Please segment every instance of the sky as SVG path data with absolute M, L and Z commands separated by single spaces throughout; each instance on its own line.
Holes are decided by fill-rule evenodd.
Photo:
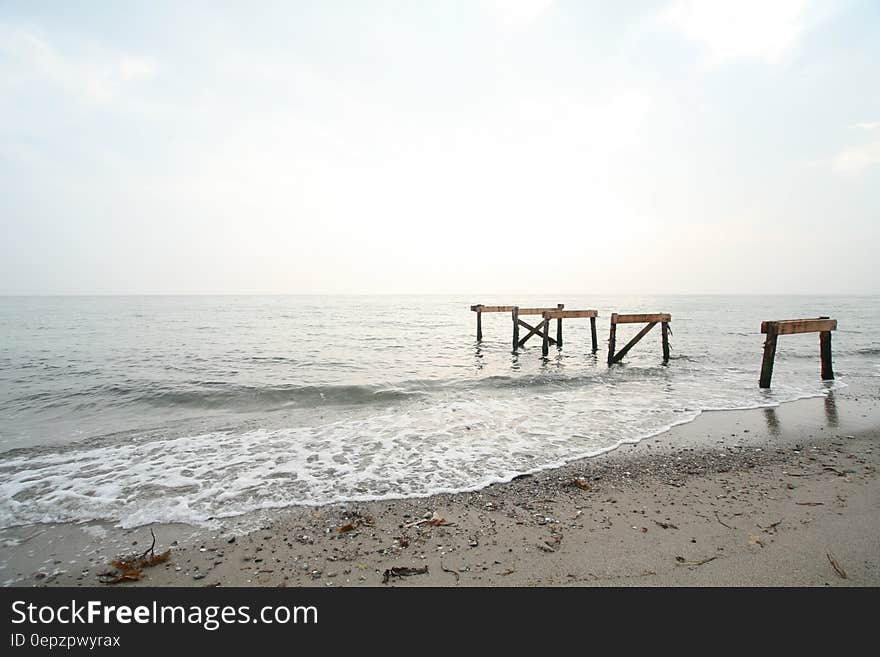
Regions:
M 880 294 L 880 2 L 873 0 L 635 0 L 622 3 L 550 0 L 163 2 L 0 0 L 0 294 L 426 294 L 431 293 Z

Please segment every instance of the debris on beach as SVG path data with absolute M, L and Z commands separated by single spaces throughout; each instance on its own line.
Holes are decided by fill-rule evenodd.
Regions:
M 590 483 L 585 480 L 581 478 L 575 478 L 572 482 L 573 485 L 585 491 L 590 489 Z
M 682 556 L 675 556 L 677 566 L 700 566 L 715 560 L 719 557 L 713 556 L 703 560 L 697 561 L 686 561 Z
M 428 565 L 420 568 L 404 567 L 394 567 L 384 570 L 382 581 L 384 585 L 394 578 L 399 578 L 423 574 L 429 574 Z
M 671 523 L 669 523 L 658 521 L 653 521 L 659 526 L 664 529 L 673 529 L 677 530 L 678 528 L 677 526 Z
M 155 566 L 168 560 L 171 553 L 171 548 L 160 554 L 155 554 L 154 550 L 156 542 L 155 534 L 151 528 L 152 544 L 144 553 L 118 557 L 109 563 L 116 571 L 107 571 L 98 575 L 99 582 L 106 584 L 116 584 L 128 581 L 137 581 L 143 578 L 143 568 Z
M 441 561 L 440 564 L 441 570 L 448 573 L 452 574 L 455 576 L 456 582 L 460 581 L 460 576 L 459 572 L 453 569 L 446 568 Z
M 405 528 L 410 528 L 425 525 L 433 527 L 446 526 L 451 526 L 453 523 L 448 522 L 445 517 L 440 516 L 436 511 L 431 514 L 426 514 L 425 517 L 417 521 L 404 525 Z
M 370 516 L 361 514 L 357 512 L 355 512 L 350 515 L 352 519 L 348 522 L 336 528 L 336 532 L 341 533 L 352 531 L 362 526 L 373 526 L 375 520 Z
M 826 553 L 826 555 L 833 568 L 839 577 L 843 579 L 849 579 L 846 573 L 844 570 L 839 564 L 831 553 Z

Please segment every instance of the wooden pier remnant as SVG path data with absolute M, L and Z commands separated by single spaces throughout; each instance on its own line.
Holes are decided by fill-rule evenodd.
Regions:
M 561 318 L 557 324 L 557 336 L 555 340 L 549 337 L 549 328 L 544 321 L 537 322 L 534 326 L 519 318 L 523 315 L 539 315 L 543 317 L 544 313 L 548 311 L 560 311 L 564 308 L 564 304 L 557 304 L 557 308 L 543 308 L 539 307 L 531 308 L 521 308 L 517 306 L 513 307 L 511 313 L 513 325 L 513 338 L 512 345 L 514 354 L 535 334 L 545 339 L 551 343 L 561 345 L 562 335 Z M 521 326 L 529 331 L 521 340 L 519 337 L 519 330 Z
M 549 343 L 553 340 L 549 338 L 549 322 L 553 319 L 557 319 L 557 338 L 556 342 L 561 349 L 562 343 L 562 320 L 574 318 L 589 318 L 591 323 L 592 353 L 597 352 L 596 319 L 598 312 L 592 309 L 584 310 L 563 310 L 561 303 L 559 309 L 555 310 L 546 310 L 542 315 L 543 335 L 542 355 L 547 358 L 549 350 Z
M 516 352 L 519 346 L 521 346 L 534 334 L 542 335 L 541 330 L 542 322 L 538 322 L 537 327 L 519 319 L 519 316 L 528 315 L 541 315 L 546 311 L 554 311 L 563 309 L 565 304 L 558 304 L 554 307 L 529 308 L 516 306 L 492 306 L 477 304 L 470 307 L 471 311 L 475 312 L 477 316 L 477 342 L 482 341 L 482 313 L 511 313 L 513 320 L 513 351 Z M 562 334 L 561 318 L 557 324 L 557 340 L 551 340 L 554 344 L 561 342 Z M 523 340 L 519 340 L 519 329 L 520 325 L 530 331 Z
M 486 306 L 481 304 L 471 305 L 470 310 L 476 313 L 477 321 L 477 340 L 478 342 L 482 341 L 482 313 L 490 313 L 511 312 L 514 307 L 512 306 Z
M 608 352 L 608 366 L 620 362 L 630 349 L 644 337 L 657 323 L 661 323 L 663 362 L 667 363 L 669 359 L 669 351 L 668 336 L 671 331 L 669 327 L 671 315 L 667 313 L 639 314 L 623 314 L 613 313 L 611 317 Z M 647 323 L 619 352 L 615 353 L 616 343 L 616 329 L 618 324 L 626 323 Z
M 821 375 L 823 380 L 834 380 L 834 375 L 832 365 L 831 332 L 837 328 L 837 320 L 827 317 L 818 318 L 770 321 L 764 321 L 761 325 L 761 332 L 767 336 L 764 345 L 763 358 L 759 384 L 760 388 L 769 388 L 771 383 L 778 336 L 787 334 L 808 333 L 818 332 L 820 336 Z

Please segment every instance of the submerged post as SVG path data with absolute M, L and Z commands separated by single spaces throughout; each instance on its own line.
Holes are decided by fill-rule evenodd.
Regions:
M 762 388 L 770 388 L 778 336 L 776 324 L 772 324 L 767 327 L 759 385 Z
M 562 331 L 562 318 L 561 316 L 557 318 L 557 336 L 556 340 L 557 342 L 557 347 L 561 349 L 563 344 Z M 560 310 L 564 309 L 564 304 L 557 304 L 557 308 Z
M 820 336 L 821 372 L 822 380 L 834 380 L 834 375 L 832 365 L 831 331 L 821 331 Z
M 542 353 L 543 357 L 547 358 L 549 351 L 549 324 L 550 320 L 547 318 L 543 318 L 543 336 Z
M 477 304 L 470 307 L 476 314 L 476 338 L 477 342 L 482 341 L 482 328 L 481 319 L 483 304 Z
M 617 313 L 612 313 L 610 321 L 610 326 L 608 348 L 608 356 L 607 363 L 609 366 L 613 364 L 613 360 L 616 346 L 616 335 Z
M 597 345 L 596 317 L 590 317 L 591 331 L 592 353 L 596 353 L 598 348 Z
M 513 353 L 517 353 L 519 340 L 519 309 L 516 305 L 511 312 L 512 316 L 513 328 L 513 338 L 512 343 Z
M 668 322 L 661 322 L 662 342 L 663 362 L 666 363 L 668 362 L 670 357 L 669 352 L 669 344 L 668 340 L 669 326 Z

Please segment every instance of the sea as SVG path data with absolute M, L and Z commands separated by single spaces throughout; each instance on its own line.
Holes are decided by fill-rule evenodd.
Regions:
M 823 395 L 855 378 L 880 377 L 880 305 L 878 297 L 812 296 L 484 296 L 224 296 L 0 297 L 0 526 L 99 521 L 130 528 L 152 523 L 183 523 L 200 526 L 249 513 L 293 506 L 420 496 L 470 490 L 601 453 L 660 434 L 707 411 L 773 406 L 801 398 Z M 483 341 L 476 342 L 476 316 L 470 305 L 487 304 L 598 309 L 599 353 L 591 352 L 589 319 L 565 320 L 563 347 L 543 358 L 537 336 L 516 354 L 511 350 L 512 324 L 509 313 L 483 314 Z M 835 382 L 821 382 L 818 334 L 780 336 L 771 390 L 757 386 L 762 356 L 761 320 L 824 316 L 839 320 L 833 339 Z M 671 360 L 663 364 L 658 326 L 635 346 L 620 365 L 606 365 L 610 313 L 671 312 Z M 616 343 L 621 346 L 641 327 L 621 324 Z

